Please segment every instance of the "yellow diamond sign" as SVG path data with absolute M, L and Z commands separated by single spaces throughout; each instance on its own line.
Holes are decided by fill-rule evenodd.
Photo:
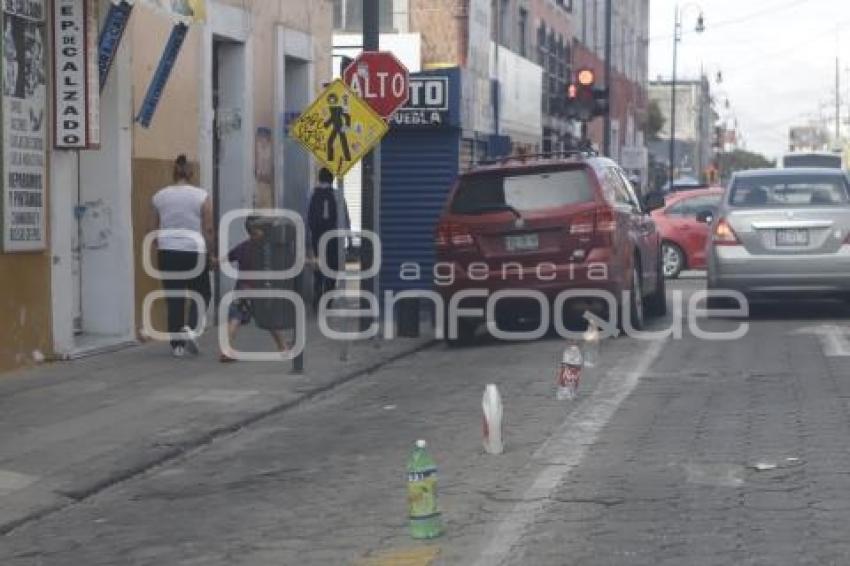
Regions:
M 291 126 L 290 135 L 297 140 L 337 177 L 342 177 L 367 153 L 378 143 L 388 130 L 388 126 L 381 117 L 345 85 L 342 80 L 336 80 L 327 87 L 310 106 Z

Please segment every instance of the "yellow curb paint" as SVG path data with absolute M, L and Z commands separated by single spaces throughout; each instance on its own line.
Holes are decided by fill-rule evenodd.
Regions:
M 436 546 L 423 546 L 414 548 L 385 551 L 364 559 L 356 563 L 356 566 L 429 566 L 434 563 L 440 552 L 440 547 Z

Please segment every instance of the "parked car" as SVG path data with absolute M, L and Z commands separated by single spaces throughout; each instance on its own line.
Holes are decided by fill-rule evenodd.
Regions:
M 712 236 L 708 249 L 708 289 L 730 289 L 740 291 L 750 299 L 778 297 L 783 295 L 850 296 L 850 186 L 846 173 L 836 169 L 820 168 L 754 169 L 735 174 L 720 207 L 715 215 L 701 214 L 700 219 L 711 223 Z
M 620 309 L 629 308 L 635 328 L 643 325 L 645 315 L 661 315 L 667 310 L 660 249 L 660 238 L 649 212 L 663 205 L 663 196 L 657 192 L 640 201 L 622 169 L 610 158 L 577 156 L 557 159 L 507 160 L 479 167 L 460 176 L 450 194 L 436 230 L 436 255 L 439 266 L 452 266 L 455 274 L 449 284 L 437 285 L 447 303 L 454 294 L 469 289 L 485 289 L 490 293 L 505 289 L 541 291 L 551 300 L 563 290 L 576 289 L 606 290 L 615 295 Z M 500 326 L 540 312 L 536 301 L 518 299 L 512 302 L 500 301 L 505 307 L 496 311 Z M 481 320 L 461 319 L 456 342 L 468 342 Z M 623 290 L 632 290 L 630 305 L 622 305 Z M 482 307 L 475 300 L 467 299 L 474 306 Z M 544 278 L 541 266 L 546 266 Z
M 697 220 L 697 215 L 702 212 L 716 212 L 724 191 L 723 187 L 713 187 L 693 191 L 673 193 L 667 196 L 665 207 L 655 211 L 652 214 L 662 238 L 662 251 L 664 275 L 668 278 L 677 278 L 684 269 L 706 269 L 706 246 L 709 234 L 708 225 Z

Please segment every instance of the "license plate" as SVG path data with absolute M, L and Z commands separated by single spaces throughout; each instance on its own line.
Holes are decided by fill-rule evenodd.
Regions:
M 522 235 L 505 236 L 505 246 L 507 251 L 524 251 L 539 250 L 539 238 L 538 234 L 526 234 Z
M 779 229 L 776 233 L 776 242 L 777 246 L 809 246 L 809 231 L 805 229 Z

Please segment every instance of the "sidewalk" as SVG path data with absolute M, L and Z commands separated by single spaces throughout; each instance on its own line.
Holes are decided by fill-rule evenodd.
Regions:
M 346 346 L 321 336 L 311 320 L 305 354 L 305 373 L 292 374 L 292 362 L 220 364 L 214 332 L 208 332 L 201 342 L 202 356 L 173 359 L 167 344 L 155 343 L 78 361 L 54 364 L 0 377 L 0 533 L 87 498 L 108 487 L 132 477 L 270 415 L 275 414 L 400 357 L 422 349 L 432 342 L 429 334 L 417 339 L 376 340 L 349 344 L 346 362 L 341 359 Z M 246 349 L 272 349 L 271 338 L 265 333 L 247 326 L 236 343 Z

